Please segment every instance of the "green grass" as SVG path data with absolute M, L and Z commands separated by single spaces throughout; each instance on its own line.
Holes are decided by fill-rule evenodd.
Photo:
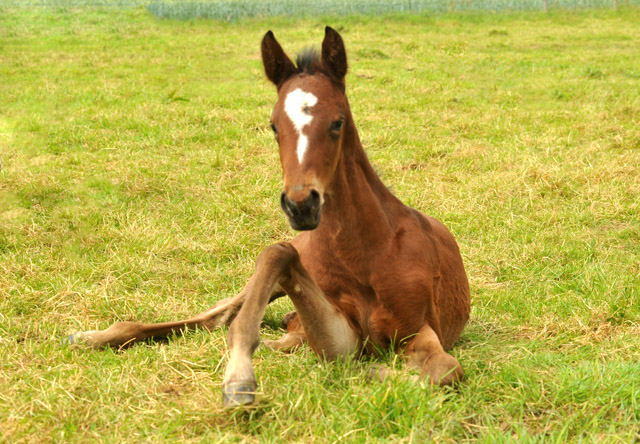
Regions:
M 541 0 L 353 0 L 346 1 L 342 0 L 203 0 L 193 1 L 171 0 L 150 0 L 146 9 L 153 14 L 160 17 L 178 19 L 213 18 L 222 20 L 233 21 L 250 17 L 291 16 L 298 17 L 364 15 L 376 15 L 393 13 L 448 12 L 475 11 L 522 11 L 532 10 L 541 11 L 545 9 L 605 8 L 614 9 L 618 7 L 640 6 L 639 0 L 621 0 L 617 3 L 613 0 L 553 0 L 545 2 Z
M 351 15 L 376 15 L 394 13 L 484 11 L 541 11 L 549 9 L 574 9 L 599 8 L 614 9 L 640 6 L 640 0 L 351 0 L 347 1 L 343 0 L 3 0 L 3 5 L 10 7 L 39 7 L 46 8 L 103 7 L 133 8 L 145 5 L 149 12 L 159 17 L 186 20 L 201 18 L 212 18 L 225 21 L 235 21 L 248 18 L 280 16 L 295 17 L 305 17 L 328 16 L 339 17 Z
M 236 23 L 160 21 L 141 9 L 5 9 L 0 18 L 0 366 L 0 442 L 227 442 L 463 442 L 631 442 L 640 440 L 640 73 L 640 11 L 387 16 L 330 19 L 343 35 L 350 56 L 349 97 L 365 148 L 382 178 L 403 201 L 446 222 L 459 241 L 472 287 L 472 319 L 453 353 L 466 369 L 466 382 L 456 390 L 424 389 L 400 380 L 374 384 L 365 378 L 367 362 L 320 363 L 308 348 L 289 356 L 259 349 L 254 361 L 261 392 L 258 405 L 246 411 L 222 411 L 220 389 L 226 357 L 225 331 L 197 331 L 165 342 L 138 344 L 125 351 L 69 349 L 60 345 L 61 337 L 76 330 L 103 328 L 118 320 L 159 321 L 187 317 L 238 291 L 250 275 L 255 257 L 266 245 L 294 236 L 279 209 L 280 174 L 277 150 L 267 124 L 276 93 L 264 78 L 259 58 L 259 39 L 271 28 L 289 52 L 320 41 L 326 20 L 274 18 Z M 267 310 L 263 335 L 278 338 L 278 322 L 291 303 L 281 300 Z M 391 354 L 383 361 L 400 365 Z

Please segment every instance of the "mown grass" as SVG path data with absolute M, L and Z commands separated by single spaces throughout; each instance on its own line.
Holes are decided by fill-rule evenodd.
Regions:
M 258 405 L 246 411 L 222 411 L 220 387 L 226 357 L 225 331 L 198 331 L 163 342 L 136 345 L 127 350 L 94 351 L 62 347 L 59 340 L 71 331 L 106 327 L 117 320 L 159 321 L 187 317 L 238 291 L 251 272 L 255 257 L 267 244 L 293 236 L 277 205 L 280 186 L 278 155 L 267 125 L 275 93 L 263 77 L 258 47 L 262 33 L 271 28 L 290 52 L 320 41 L 326 20 L 281 18 L 228 24 L 211 21 L 162 21 L 141 10 L 4 10 L 0 17 L 0 395 L 0 439 L 5 442 L 241 441 L 268 442 L 423 442 L 428 441 L 637 442 L 640 405 L 640 88 L 638 11 L 525 14 L 404 15 L 330 19 L 345 39 L 350 56 L 349 96 L 364 145 L 383 179 L 403 201 L 446 222 L 459 240 L 472 287 L 473 317 L 453 353 L 465 367 L 467 380 L 457 390 L 425 389 L 400 380 L 374 384 L 366 379 L 366 362 L 321 363 L 306 348 L 290 356 L 259 350 L 254 363 L 261 390 Z M 268 309 L 263 334 L 277 338 L 279 320 L 291 305 L 283 300 Z M 391 354 L 383 361 L 401 366 Z

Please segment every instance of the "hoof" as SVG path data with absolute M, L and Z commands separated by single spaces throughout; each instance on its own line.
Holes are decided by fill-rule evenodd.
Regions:
M 226 408 L 230 408 L 252 404 L 255 400 L 255 396 L 257 385 L 255 381 L 240 381 L 238 382 L 231 382 L 223 384 L 223 406 Z
M 61 340 L 61 344 L 66 346 L 75 344 L 76 342 L 76 338 L 74 334 L 72 334 Z
M 95 331 L 89 331 L 87 332 L 77 332 L 70 335 L 65 338 L 61 341 L 63 345 L 71 346 L 72 345 L 86 346 L 94 348 L 97 348 L 92 337 L 92 333 Z
M 297 313 L 296 311 L 292 311 L 285 314 L 285 315 L 282 321 L 282 325 L 285 330 L 288 330 L 288 327 L 291 322 L 297 317 Z
M 385 366 L 378 364 L 372 364 L 367 370 L 367 375 L 368 379 L 379 382 L 383 382 L 387 379 L 393 375 L 393 371 Z

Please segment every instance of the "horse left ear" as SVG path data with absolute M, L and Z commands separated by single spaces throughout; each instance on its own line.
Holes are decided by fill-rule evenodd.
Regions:
M 346 53 L 343 41 L 339 33 L 332 28 L 328 26 L 325 29 L 325 36 L 322 45 L 322 63 L 326 71 L 341 83 L 343 83 L 348 69 Z

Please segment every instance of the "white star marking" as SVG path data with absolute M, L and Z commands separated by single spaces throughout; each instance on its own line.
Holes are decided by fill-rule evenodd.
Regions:
M 317 97 L 313 94 L 302 90 L 298 88 L 287 95 L 284 106 L 285 112 L 292 122 L 298 134 L 297 149 L 297 157 L 301 165 L 308 146 L 308 138 L 303 133 L 304 128 L 311 123 L 313 119 L 310 110 L 317 102 Z

